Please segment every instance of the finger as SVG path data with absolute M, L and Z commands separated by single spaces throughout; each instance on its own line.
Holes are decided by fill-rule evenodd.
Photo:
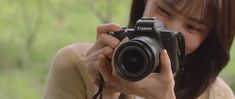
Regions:
M 113 69 L 112 67 L 113 71 L 113 75 L 118 78 L 122 78 L 120 77 L 119 76 L 114 66 L 114 62 L 113 60 L 111 64 L 113 65 Z M 129 41 L 129 39 L 130 38 L 126 37 L 119 43 L 118 47 L 123 44 Z M 114 55 L 113 54 L 112 59 L 114 59 Z M 114 53 L 116 50 L 115 48 Z
M 100 82 L 100 79 L 95 79 L 92 81 L 95 86 L 98 87 Z
M 112 47 L 106 46 L 106 48 L 105 46 L 100 54 L 104 55 L 104 56 L 110 60 L 112 60 L 114 49 L 110 48 Z
M 102 34 L 99 39 L 99 42 L 103 44 L 111 47 L 112 48 L 116 48 L 120 42 L 117 38 L 107 34 Z
M 101 54 L 99 57 L 99 70 L 101 74 L 104 79 L 105 82 L 111 85 L 116 85 L 114 84 L 118 82 L 118 79 L 112 75 L 112 69 L 111 65 L 105 57 L 105 56 Z
M 114 52 L 112 48 L 108 46 L 105 46 L 105 47 L 95 52 L 88 56 L 87 55 L 87 59 L 90 61 L 88 62 L 93 61 L 94 61 L 98 60 L 98 56 L 101 54 L 102 54 L 106 57 L 111 60 L 112 58 L 113 52 Z
M 102 24 L 97 26 L 97 37 L 96 35 L 97 39 L 96 37 L 97 40 L 101 34 L 107 34 L 108 32 L 115 31 L 119 31 L 123 28 L 119 25 L 114 23 L 110 23 L 106 24 Z
M 96 43 L 94 43 L 91 48 L 87 51 L 86 56 L 88 56 L 92 54 L 95 50 L 94 50 L 96 45 L 94 44 Z
M 125 37 L 119 44 L 117 47 L 118 47 L 123 44 L 129 41 L 129 38 L 127 37 Z M 114 53 L 116 50 L 115 48 Z M 113 63 L 112 62 L 112 64 L 113 64 Z
M 119 31 L 123 28 L 119 25 L 114 23 L 109 23 L 107 24 L 102 24 L 98 26 L 97 27 L 97 34 L 96 38 L 97 40 L 95 44 L 93 46 L 87 53 L 87 55 L 89 55 L 93 52 L 97 50 L 102 48 L 107 45 L 113 47 L 111 48 L 115 48 L 118 45 L 120 41 L 116 38 L 107 34 L 109 32 L 114 31 Z M 103 34 L 105 34 L 107 35 L 103 35 L 101 39 L 100 40 L 100 36 Z
M 168 75 L 172 75 L 171 64 L 169 57 L 166 50 L 164 50 L 166 49 L 162 50 L 160 54 L 160 58 L 161 72 L 160 74 Z
M 116 48 L 117 48 L 123 44 L 129 41 L 129 38 L 127 37 L 125 37 L 118 45 L 115 49 L 114 52 L 116 52 Z
M 126 37 L 119 43 L 119 46 L 129 41 L 129 39 L 130 38 Z
M 97 64 L 98 61 L 94 61 L 87 63 L 86 69 L 89 75 L 89 77 L 90 75 L 92 79 L 100 79 L 99 74 L 99 72 Z
M 114 49 L 117 47 L 120 42 L 118 39 L 112 36 L 107 34 L 103 34 L 103 35 L 99 37 L 99 38 L 93 46 L 87 53 L 87 55 L 90 55 L 91 53 L 103 48 L 103 47 L 108 46 L 109 46 Z
M 86 60 L 87 65 L 86 67 L 88 72 L 93 79 L 100 79 L 100 77 L 96 75 L 99 75 L 98 64 L 98 57 L 100 54 L 104 54 L 103 55 L 111 60 L 113 53 L 113 49 L 108 46 L 105 47 L 98 51 L 88 56 Z

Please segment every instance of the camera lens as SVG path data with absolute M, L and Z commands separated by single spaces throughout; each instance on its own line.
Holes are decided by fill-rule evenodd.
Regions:
M 149 60 L 145 60 L 148 58 L 144 51 L 140 48 L 136 46 L 131 46 L 127 48 L 126 47 L 125 52 L 123 49 L 123 53 L 120 55 L 122 55 L 121 57 L 124 69 L 129 72 L 132 73 L 138 73 L 142 71 L 140 70 L 143 70 L 146 65 L 148 65 L 147 61 Z
M 120 76 L 127 80 L 133 81 L 137 81 L 142 79 L 152 72 L 157 68 L 159 61 L 159 53 L 161 50 L 160 44 L 155 40 L 148 37 L 137 37 L 123 44 L 116 49 L 114 56 L 114 64 L 117 71 Z

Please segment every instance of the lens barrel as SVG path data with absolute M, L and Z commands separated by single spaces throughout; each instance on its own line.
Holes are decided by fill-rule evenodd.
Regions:
M 140 36 L 142 37 L 138 37 L 134 38 L 127 42 L 119 46 L 116 50 L 114 56 L 114 64 L 117 71 L 120 76 L 127 80 L 132 81 L 136 81 L 140 80 L 144 78 L 152 72 L 157 69 L 159 62 L 159 54 L 162 49 L 162 48 L 159 42 L 151 38 L 144 36 Z

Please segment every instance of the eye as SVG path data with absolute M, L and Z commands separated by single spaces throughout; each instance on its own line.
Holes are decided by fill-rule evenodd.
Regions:
M 196 27 L 198 26 L 191 24 L 186 24 L 185 26 L 188 31 L 191 32 L 200 32 L 202 30 L 199 28 Z

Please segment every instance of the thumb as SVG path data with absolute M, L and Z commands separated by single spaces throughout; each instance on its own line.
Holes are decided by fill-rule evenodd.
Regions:
M 161 51 L 160 54 L 160 60 L 161 70 L 161 74 L 168 76 L 166 75 L 172 75 L 171 64 L 169 57 L 166 50 L 165 49 Z

